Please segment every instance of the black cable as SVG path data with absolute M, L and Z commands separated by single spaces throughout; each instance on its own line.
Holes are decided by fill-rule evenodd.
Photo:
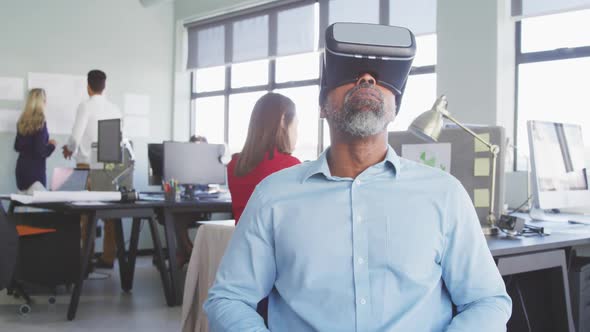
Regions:
M 546 235 L 543 230 L 539 229 L 531 228 L 527 225 L 525 225 L 525 227 L 521 234 L 524 237 L 528 237 L 539 236 L 543 237 Z
M 516 213 L 522 208 L 529 203 L 533 196 L 534 195 L 530 195 L 526 200 L 525 202 L 520 205 L 507 215 L 514 215 L 512 214 Z
M 515 285 L 521 303 L 521 307 L 523 311 L 524 316 L 527 324 L 528 330 L 530 332 L 532 332 L 532 329 L 530 323 L 523 296 L 518 281 L 515 282 L 516 286 Z

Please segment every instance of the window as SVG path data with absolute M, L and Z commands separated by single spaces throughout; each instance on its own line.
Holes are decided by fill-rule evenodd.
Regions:
M 585 96 L 590 85 L 590 78 L 587 74 L 590 70 L 590 37 L 587 32 L 590 28 L 590 9 L 536 17 L 526 18 L 516 24 L 517 106 L 515 133 L 517 154 L 515 150 L 516 169 L 525 171 L 528 167 L 529 146 L 528 141 L 527 120 L 539 120 L 581 124 L 583 129 L 590 129 L 590 116 L 584 109 L 587 104 Z M 590 144 L 590 132 L 585 135 L 584 140 L 586 144 Z
M 313 79 L 319 79 L 320 61 L 320 54 L 316 52 L 290 56 L 278 58 L 276 60 L 276 83 L 283 83 L 291 81 L 297 81 Z
M 563 48 L 570 48 L 590 45 L 590 14 L 590 10 L 584 10 L 537 17 L 527 18 L 522 21 L 522 52 L 533 52 Z
M 294 155 L 301 160 L 314 160 L 319 147 L 329 145 L 329 130 L 325 121 L 319 121 L 318 96 L 319 92 L 321 29 L 334 21 L 348 21 L 407 25 L 420 36 L 416 38 L 418 50 L 411 76 L 408 81 L 400 116 L 390 129 L 403 131 L 416 116 L 431 106 L 436 94 L 436 76 L 434 69 L 436 62 L 436 0 L 419 0 L 412 2 L 373 0 L 362 2 L 354 0 L 303 0 L 276 6 L 269 5 L 259 11 L 246 11 L 237 15 L 231 13 L 224 17 L 211 19 L 188 26 L 188 68 L 192 70 L 192 104 L 193 134 L 205 135 L 212 142 L 227 142 L 231 151 L 235 153 L 241 150 L 245 141 L 252 109 L 258 98 L 269 90 L 289 96 L 295 103 L 299 120 L 298 139 Z
M 539 120 L 557 122 L 581 124 L 583 129 L 590 129 L 590 117 L 587 110 L 588 100 L 587 95 L 590 84 L 590 57 L 523 64 L 519 66 L 518 109 L 517 146 L 519 150 L 518 169 L 526 169 L 526 161 L 522 157 L 529 155 L 528 133 L 526 124 L 528 120 Z M 586 145 L 590 145 L 590 133 L 586 130 L 584 140 Z
M 239 63 L 232 66 L 232 75 L 231 84 L 232 88 L 238 88 L 242 87 L 253 86 L 266 85 L 268 82 L 268 60 L 262 60 L 256 61 L 243 63 Z
M 219 66 L 215 67 L 206 68 L 202 69 L 198 69 L 196 75 L 194 75 L 194 82 L 195 92 L 206 92 L 223 90 L 225 86 L 225 66 Z
M 415 67 L 421 67 L 435 65 L 437 61 L 437 34 L 428 34 L 430 35 L 416 36 L 416 43 L 417 49 L 415 58 L 412 64 Z
M 228 121 L 229 135 L 229 148 L 232 153 L 239 152 L 241 151 L 246 139 L 251 113 L 256 101 L 268 91 L 255 91 L 257 92 L 233 94 L 229 98 L 229 117 Z
M 393 122 L 388 127 L 388 131 L 403 131 L 407 130 L 412 121 L 423 112 L 431 108 L 436 98 L 436 77 L 435 68 L 437 53 L 437 41 L 436 34 L 416 36 L 417 53 L 413 63 L 413 68 L 410 74 L 403 97 L 400 111 Z
M 400 111 L 393 122 L 388 126 L 388 131 L 403 131 L 407 130 L 412 121 L 418 116 L 431 108 L 436 98 L 436 76 L 435 72 L 430 74 L 414 75 L 409 76 L 405 92 L 402 101 Z
M 209 143 L 222 144 L 224 143 L 224 117 L 225 101 L 223 96 L 210 97 L 200 98 L 193 100 L 195 112 L 195 133 L 202 136 L 206 137 Z
M 298 138 L 295 150 L 293 155 L 302 161 L 309 160 L 313 160 L 317 157 L 318 135 L 319 111 L 318 101 L 319 95 L 319 87 L 318 85 L 300 87 L 274 90 L 275 92 L 280 93 L 290 98 L 296 104 L 296 111 L 299 121 L 298 134 Z

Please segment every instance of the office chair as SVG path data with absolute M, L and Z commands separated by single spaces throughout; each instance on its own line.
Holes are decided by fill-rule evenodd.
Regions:
M 19 307 L 19 313 L 24 314 L 30 312 L 30 307 L 31 299 L 24 289 L 23 285 L 19 282 L 13 279 L 15 272 L 17 261 L 19 242 L 19 237 L 15 223 L 10 220 L 3 207 L 0 203 L 0 290 L 7 289 L 7 294 L 17 297 L 22 297 L 27 302 Z
M 3 206 L 0 203 L 0 291 L 10 286 L 17 260 L 18 242 L 18 236 L 15 225 L 9 221 Z
M 25 302 L 19 306 L 19 313 L 26 314 L 30 312 L 33 301 L 30 295 L 49 295 L 48 300 L 49 304 L 55 304 L 58 286 L 65 285 L 67 292 L 77 279 L 80 267 L 80 252 L 79 245 L 80 233 L 78 217 L 49 212 L 21 213 L 7 214 L 2 210 L 0 214 L 1 224 L 11 227 L 16 235 L 13 248 L 14 253 L 10 258 L 14 260 L 6 286 L 8 293 L 16 298 L 22 298 Z M 0 240 L 0 249 L 4 248 L 5 240 Z M 0 230 L 0 239 L 6 235 Z M 5 256 L 4 250 L 0 250 L 0 255 Z M 5 274 L 3 266 L 0 274 Z M 1 258 L 4 265 L 5 258 Z

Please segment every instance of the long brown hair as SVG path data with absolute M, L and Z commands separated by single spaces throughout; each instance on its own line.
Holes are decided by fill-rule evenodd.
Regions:
M 236 176 L 244 176 L 253 170 L 263 159 L 267 152 L 269 155 L 269 159 L 273 159 L 275 147 L 279 152 L 290 154 L 292 151 L 294 142 L 290 142 L 288 130 L 296 114 L 295 105 L 292 100 L 285 96 L 277 93 L 267 93 L 258 100 L 253 109 L 250 119 L 247 137 L 244 146 L 240 155 L 234 172 Z
M 41 129 L 45 122 L 44 107 L 45 109 L 46 94 L 44 90 L 39 88 L 30 89 L 27 99 L 25 107 L 17 123 L 17 130 L 20 135 L 29 135 L 34 133 Z

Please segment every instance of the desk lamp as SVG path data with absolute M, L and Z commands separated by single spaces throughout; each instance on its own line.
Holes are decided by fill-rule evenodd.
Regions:
M 485 235 L 497 235 L 499 231 L 496 225 L 496 219 L 494 213 L 494 205 L 496 178 L 496 171 L 497 157 L 500 150 L 499 146 L 490 143 L 452 117 L 447 109 L 447 96 L 441 95 L 435 102 L 431 109 L 423 113 L 415 119 L 409 127 L 409 131 L 423 140 L 431 142 L 437 142 L 443 126 L 443 117 L 454 123 L 459 127 L 479 141 L 488 148 L 492 156 L 492 170 L 491 191 L 489 209 L 490 209 L 487 218 L 487 225 L 483 226 L 482 230 Z

